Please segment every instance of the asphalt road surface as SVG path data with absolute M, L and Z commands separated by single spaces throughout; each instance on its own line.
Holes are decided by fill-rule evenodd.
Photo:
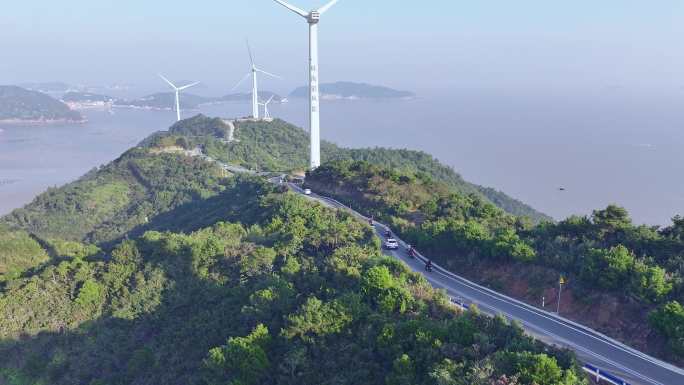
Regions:
M 519 321 L 528 333 L 545 342 L 574 350 L 581 361 L 595 366 L 625 380 L 628 384 L 655 385 L 684 385 L 684 370 L 663 362 L 631 348 L 593 330 L 478 285 L 448 271 L 435 264 L 432 272 L 425 272 L 425 257 L 419 254 L 416 259 L 409 257 L 405 242 L 395 237 L 400 243 L 399 250 L 385 250 L 386 254 L 405 262 L 412 270 L 423 274 L 434 287 L 443 289 L 452 297 L 466 304 L 475 304 L 482 312 L 493 315 L 500 314 L 511 320 Z M 361 219 L 367 220 L 364 216 L 334 200 L 313 193 L 307 197 L 330 207 L 349 211 Z M 388 227 L 376 222 L 374 226 L 378 236 L 383 237 Z M 290 189 L 303 195 L 303 189 L 291 183 Z

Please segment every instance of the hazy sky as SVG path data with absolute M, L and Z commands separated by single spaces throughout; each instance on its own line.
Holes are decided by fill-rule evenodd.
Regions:
M 544 0 L 411 1 L 369 0 L 341 0 L 321 21 L 322 81 L 357 80 L 413 89 L 461 87 L 648 87 L 680 90 L 684 84 L 684 0 L 576 0 L 563 2 Z M 267 83 L 264 87 L 282 91 L 306 82 L 307 32 L 305 21 L 269 0 L 195 0 L 190 2 L 171 0 L 29 0 L 4 2 L 0 16 L 0 83 L 59 80 L 92 84 L 118 82 L 163 88 L 154 75 L 161 71 L 173 78 L 200 80 L 214 87 L 229 88 L 249 69 L 243 40 L 249 36 L 261 67 L 284 76 L 285 80 Z M 292 0 L 298 7 L 309 9 L 322 5 L 326 0 Z

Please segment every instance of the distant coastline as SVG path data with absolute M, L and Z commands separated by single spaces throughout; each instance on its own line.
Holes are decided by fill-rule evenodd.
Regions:
M 340 81 L 333 83 L 325 83 L 321 84 L 319 93 L 322 100 L 327 100 L 331 101 L 340 100 L 352 101 L 365 100 L 409 100 L 414 99 L 416 95 L 412 92 L 393 89 L 388 87 L 370 84 Z M 290 97 L 297 98 L 308 98 L 309 87 L 300 87 L 291 92 Z
M 10 85 L 11 86 L 0 86 L 0 124 L 10 125 L 39 125 L 73 123 L 84 123 L 87 121 L 84 116 L 61 101 L 41 92 L 33 91 Z
M 77 120 L 63 118 L 63 119 L 12 119 L 0 119 L 0 125 L 13 125 L 36 126 L 42 125 L 63 124 L 84 124 L 89 121 L 84 117 L 83 119 Z M 4 130 L 0 129 L 0 133 Z
M 0 179 L 0 186 L 10 185 L 13 184 L 17 183 L 21 181 L 20 179 Z
M 127 108 L 143 110 L 164 111 L 172 110 L 175 103 L 175 97 L 173 93 L 165 92 L 167 93 L 158 93 L 132 100 L 121 99 L 113 100 L 112 108 Z M 203 106 L 220 105 L 235 102 L 245 102 L 251 100 L 251 94 L 232 94 L 219 97 L 207 97 L 188 93 L 183 95 L 181 99 L 181 109 L 186 110 L 195 110 Z M 258 94 L 262 100 L 273 96 L 273 102 L 278 103 L 283 103 L 288 100 L 272 92 L 268 91 L 262 91 Z

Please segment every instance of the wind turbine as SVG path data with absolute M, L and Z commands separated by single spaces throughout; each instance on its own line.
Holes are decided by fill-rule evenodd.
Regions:
M 181 121 L 180 102 L 180 92 L 187 89 L 197 85 L 201 82 L 192 83 L 181 87 L 178 87 L 165 77 L 159 73 L 159 77 L 162 79 L 174 89 L 175 93 L 175 107 L 177 114 L 177 121 Z
M 252 118 L 259 120 L 259 109 L 258 86 L 258 77 L 257 75 L 259 72 L 271 77 L 280 79 L 281 77 L 265 71 L 256 67 L 256 66 L 250 45 L 248 40 L 247 43 L 247 47 L 250 59 L 251 64 L 251 68 L 250 72 L 245 75 L 236 85 L 233 89 L 234 90 L 240 86 L 251 74 L 252 78 Z
M 319 74 L 318 51 L 318 24 L 322 15 L 338 2 L 338 0 L 333 0 L 319 9 L 308 12 L 287 3 L 281 0 L 273 0 L 302 17 L 306 19 L 309 26 L 309 109 L 309 120 L 311 143 L 310 168 L 315 169 L 320 166 L 320 114 L 319 91 Z
M 264 103 L 260 103 L 258 104 L 264 107 L 264 120 L 267 121 L 271 121 L 273 120 L 269 112 L 268 107 L 268 106 L 274 98 L 274 95 L 272 95 L 269 99 L 269 100 Z

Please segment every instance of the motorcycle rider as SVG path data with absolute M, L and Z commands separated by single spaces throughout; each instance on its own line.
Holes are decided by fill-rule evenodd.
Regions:
M 427 272 L 432 272 L 433 265 L 431 260 L 429 260 L 426 262 L 425 269 Z

